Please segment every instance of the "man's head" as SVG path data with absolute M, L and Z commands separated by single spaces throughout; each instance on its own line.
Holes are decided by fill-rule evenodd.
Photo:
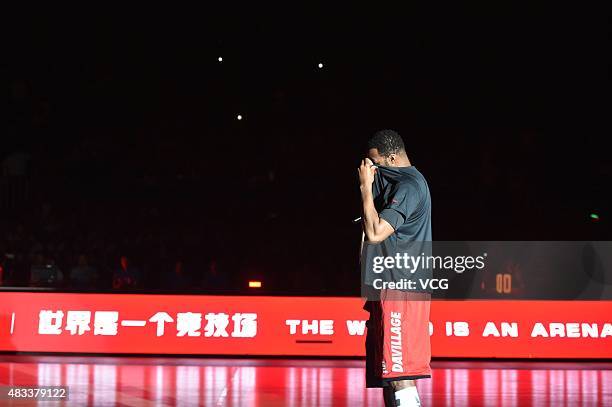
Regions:
M 401 167 L 410 166 L 410 162 L 408 159 L 405 149 L 404 143 L 400 135 L 396 132 L 392 130 L 380 130 L 371 137 L 368 143 L 368 157 L 372 160 L 375 165 L 394 167 Z

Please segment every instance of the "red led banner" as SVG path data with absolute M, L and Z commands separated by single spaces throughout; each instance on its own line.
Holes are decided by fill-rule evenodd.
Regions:
M 359 298 L 321 297 L 272 297 L 123 294 L 25 293 L 2 292 L 0 296 L 0 351 L 162 354 L 350 356 L 363 356 L 365 324 L 368 314 L 362 310 L 363 301 Z M 612 358 L 612 301 L 474 301 L 432 301 L 430 330 L 433 357 L 532 358 Z

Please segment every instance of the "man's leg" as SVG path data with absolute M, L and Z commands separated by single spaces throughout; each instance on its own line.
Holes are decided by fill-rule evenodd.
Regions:
M 397 407 L 396 401 L 395 398 L 395 389 L 391 386 L 387 386 L 383 387 L 383 392 L 384 402 L 386 407 Z
M 410 407 L 414 406 L 418 407 L 421 406 L 420 399 L 418 395 L 416 384 L 414 380 L 399 380 L 395 381 L 391 381 L 390 386 L 393 390 L 395 401 L 397 407 Z

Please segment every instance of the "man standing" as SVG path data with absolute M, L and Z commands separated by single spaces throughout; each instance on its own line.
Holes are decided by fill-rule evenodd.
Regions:
M 363 213 L 362 219 L 366 245 L 383 245 L 396 249 L 409 244 L 423 245 L 431 243 L 431 201 L 428 186 L 424 177 L 409 161 L 402 138 L 393 130 L 381 130 L 370 139 L 368 146 L 368 157 L 362 161 L 358 170 Z M 429 316 L 430 296 L 428 292 L 405 291 L 381 289 L 376 300 L 367 302 L 365 308 L 371 313 L 367 324 L 366 351 L 366 387 L 382 387 L 386 406 L 421 406 L 414 380 L 431 377 L 430 361 L 431 355 L 429 332 Z

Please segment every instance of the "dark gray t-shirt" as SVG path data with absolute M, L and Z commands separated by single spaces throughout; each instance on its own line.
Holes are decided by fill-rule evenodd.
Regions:
M 412 257 L 430 256 L 432 252 L 431 211 L 431 200 L 428 186 L 424 177 L 414 166 L 406 167 L 384 167 L 378 166 L 373 186 L 374 203 L 380 217 L 389 223 L 394 229 L 394 233 L 382 242 L 377 244 L 365 242 L 362 254 L 362 270 L 365 286 L 373 286 L 374 279 L 397 282 L 405 279 L 416 281 L 432 277 L 432 270 L 421 268 L 410 270 L 400 267 L 385 268 L 384 272 L 375 273 L 373 267 L 375 257 L 393 257 L 406 254 Z M 431 292 L 419 286 L 409 291 Z
M 396 232 L 389 238 L 403 242 L 412 241 L 432 241 L 431 224 L 431 201 L 429 189 L 425 177 L 413 166 L 408 167 L 377 167 L 377 181 L 374 186 L 375 205 L 380 217 L 392 225 Z

